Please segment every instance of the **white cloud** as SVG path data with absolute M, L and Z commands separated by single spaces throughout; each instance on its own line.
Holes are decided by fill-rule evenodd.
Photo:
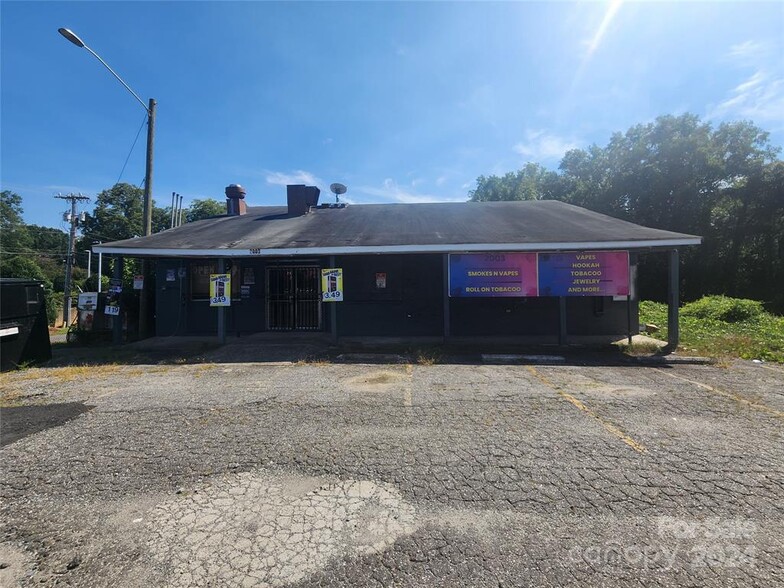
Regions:
M 407 187 L 398 185 L 392 178 L 386 178 L 381 187 L 369 186 L 361 186 L 354 192 L 371 197 L 369 198 L 356 197 L 356 202 L 364 201 L 385 202 L 410 203 L 453 202 L 461 202 L 467 199 L 465 195 L 457 196 L 445 196 L 439 195 L 414 193 L 413 186 Z
M 322 180 L 317 177 L 313 174 L 307 171 L 301 170 L 297 170 L 292 173 L 288 173 L 272 171 L 266 171 L 266 180 L 267 184 L 286 186 L 286 185 L 301 184 L 316 186 L 323 184 Z
M 708 107 L 707 118 L 723 119 L 732 118 L 750 119 L 758 123 L 764 122 L 781 124 L 784 111 L 784 71 L 781 65 L 780 59 L 770 47 L 756 41 L 748 41 L 731 46 L 725 58 L 740 68 L 745 69 L 747 73 L 736 86 L 729 90 L 721 102 Z
M 537 130 L 530 129 L 526 131 L 526 137 L 524 141 L 517 143 L 514 147 L 515 152 L 530 160 L 538 162 L 560 159 L 568 151 L 579 147 L 580 143 L 575 139 L 571 138 L 561 137 L 541 129 Z
M 749 40 L 738 44 L 732 45 L 729 50 L 727 56 L 731 59 L 740 61 L 755 60 L 765 53 L 765 47 L 761 42 Z

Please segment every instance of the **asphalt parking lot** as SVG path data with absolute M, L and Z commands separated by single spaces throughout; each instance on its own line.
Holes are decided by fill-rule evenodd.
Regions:
M 784 586 L 784 369 L 741 362 L 724 366 L 343 364 L 325 362 L 207 363 L 197 364 L 41 368 L 2 376 L 4 402 L 51 412 L 51 424 L 24 434 L 21 412 L 2 408 L 0 419 L 15 423 L 15 437 L 2 446 L 0 585 L 147 586 Z

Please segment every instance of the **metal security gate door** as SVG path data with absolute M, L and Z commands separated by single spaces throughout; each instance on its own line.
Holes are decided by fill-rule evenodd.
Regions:
M 321 324 L 320 268 L 311 266 L 282 266 L 267 268 L 267 324 L 268 330 L 320 330 Z

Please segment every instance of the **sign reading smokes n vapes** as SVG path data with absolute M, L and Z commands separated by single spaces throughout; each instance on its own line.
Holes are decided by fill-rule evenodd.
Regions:
M 231 306 L 231 279 L 230 274 L 225 273 L 223 274 L 210 274 L 210 306 Z
M 322 300 L 325 302 L 336 302 L 343 301 L 343 277 L 342 268 L 326 268 L 322 270 Z

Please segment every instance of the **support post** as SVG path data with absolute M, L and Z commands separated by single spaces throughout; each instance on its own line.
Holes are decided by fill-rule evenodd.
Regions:
M 113 345 L 121 345 L 123 336 L 122 331 L 123 321 L 122 316 L 123 308 L 120 294 L 120 314 L 112 316 Z M 122 281 L 124 259 L 120 256 L 115 258 L 113 274 L 113 278 L 121 283 Z
M 669 277 L 668 306 L 668 343 L 667 347 L 668 351 L 675 351 L 679 342 L 679 252 L 676 248 L 669 251 Z
M 559 330 L 558 341 L 559 345 L 567 345 L 567 324 L 566 301 L 566 297 L 562 296 L 558 299 L 559 303 Z
M 451 330 L 450 303 L 449 290 L 450 286 L 449 281 L 449 254 L 444 252 L 443 257 L 443 336 L 445 344 L 451 335 Z
M 72 290 L 72 276 L 76 235 L 77 218 L 76 207 L 76 198 L 71 198 L 70 228 L 67 251 L 64 293 L 63 320 L 63 326 L 67 329 L 70 325 L 70 314 L 72 302 L 71 292 Z
M 337 320 L 337 305 L 338 303 L 334 301 L 330 303 L 330 315 L 331 331 L 333 342 L 337 343 L 338 339 Z M 334 255 L 329 257 L 329 262 L 330 268 L 336 267 L 336 259 Z
M 151 234 L 151 225 L 153 204 L 152 203 L 153 177 L 153 164 L 154 136 L 156 101 L 150 97 L 149 101 L 148 114 L 147 145 L 146 154 L 146 168 L 144 192 L 143 214 L 144 218 L 144 235 L 147 236 Z
M 102 293 L 102 252 L 98 252 L 98 271 L 97 269 L 98 276 L 98 287 L 97 289 L 98 293 Z
M 225 313 L 225 307 L 219 305 L 218 310 L 218 340 L 221 345 L 225 344 L 226 336 Z M 225 260 L 221 257 L 218 261 L 218 273 L 225 273 Z M 226 294 L 231 298 L 231 290 Z
M 147 274 L 148 263 L 143 257 L 140 261 L 140 273 L 143 277 L 142 289 L 140 290 L 139 305 L 138 333 L 139 339 L 145 339 L 148 335 L 147 328 L 148 302 L 149 282 Z
M 152 235 L 151 227 L 153 205 L 152 201 L 153 179 L 153 162 L 154 140 L 155 114 L 156 101 L 152 97 L 149 101 L 146 158 L 146 167 L 143 210 L 144 236 Z M 147 261 L 142 258 L 140 272 L 144 277 L 143 287 L 140 292 L 138 333 L 140 339 L 144 339 L 148 336 L 147 313 L 149 290 L 147 275 Z
M 71 205 L 70 216 L 70 229 L 67 250 L 65 273 L 64 298 L 63 311 L 63 326 L 68 327 L 70 323 L 71 293 L 72 287 L 72 272 L 76 250 L 75 252 L 76 231 L 78 220 L 76 205 L 77 201 L 88 201 L 89 198 L 81 195 L 69 194 L 65 196 L 58 194 L 55 198 L 70 201 Z

